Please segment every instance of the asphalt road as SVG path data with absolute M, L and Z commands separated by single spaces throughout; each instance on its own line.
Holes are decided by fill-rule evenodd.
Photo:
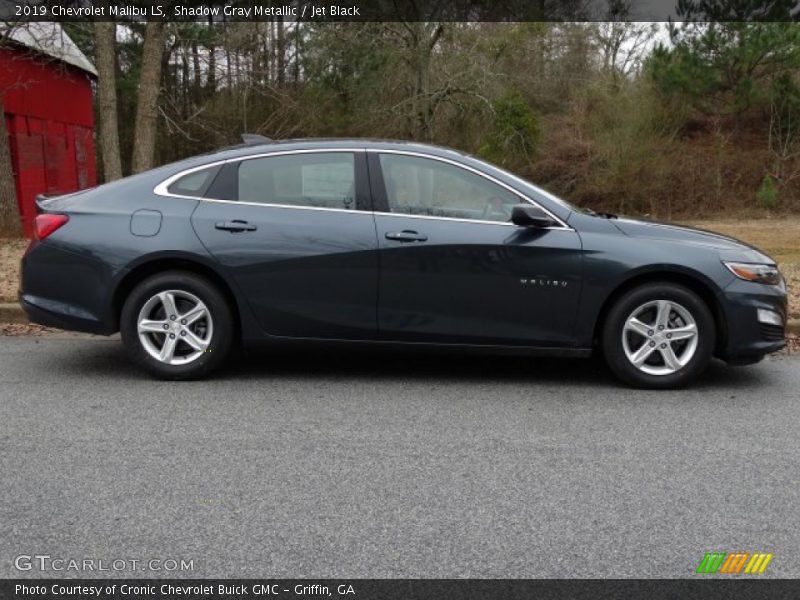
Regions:
M 194 570 L 173 577 L 690 577 L 706 551 L 774 552 L 765 576 L 800 577 L 800 357 L 777 357 L 752 367 L 732 369 L 717 364 L 691 391 L 643 392 L 621 388 L 596 362 L 473 357 L 410 357 L 393 354 L 317 353 L 291 356 L 257 355 L 209 382 L 159 383 L 130 368 L 118 342 L 101 339 L 5 338 L 0 338 L 0 576 L 96 576 L 100 573 L 16 571 L 15 556 L 42 554 L 69 559 L 193 559 Z M 120 576 L 162 576 L 164 572 L 122 572 Z

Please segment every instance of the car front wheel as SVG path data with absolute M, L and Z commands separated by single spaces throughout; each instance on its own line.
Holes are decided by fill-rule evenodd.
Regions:
M 227 301 L 217 288 L 205 279 L 188 272 L 173 271 L 156 275 L 144 280 L 133 289 L 123 306 L 120 322 L 120 331 L 123 343 L 132 360 L 158 378 L 167 379 L 193 379 L 205 376 L 223 363 L 231 347 L 233 336 L 233 319 Z
M 636 387 L 655 389 L 677 388 L 688 384 L 704 371 L 710 361 L 715 343 L 715 326 L 713 316 L 704 301 L 695 293 L 686 287 L 669 283 L 655 283 L 641 286 L 632 290 L 619 299 L 609 312 L 603 331 L 602 344 L 606 361 L 612 371 L 625 382 Z

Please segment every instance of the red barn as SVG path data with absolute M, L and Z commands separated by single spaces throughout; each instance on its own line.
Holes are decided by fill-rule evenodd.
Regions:
M 96 182 L 93 124 L 92 84 L 96 69 L 57 23 L 28 23 L 9 32 L 10 42 L 0 47 L 0 93 L 2 97 L 16 187 L 17 198 L 25 236 L 32 236 L 35 213 L 34 198 L 38 193 L 66 193 L 93 186 Z

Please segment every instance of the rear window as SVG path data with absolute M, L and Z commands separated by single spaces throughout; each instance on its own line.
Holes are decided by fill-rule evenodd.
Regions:
M 195 197 L 202 197 L 212 182 L 219 169 L 219 165 L 187 174 L 174 182 L 168 187 L 168 191 L 173 194 Z

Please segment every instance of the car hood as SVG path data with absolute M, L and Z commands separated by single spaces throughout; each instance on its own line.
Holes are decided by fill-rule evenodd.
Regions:
M 757 248 L 736 239 L 716 233 L 700 229 L 653 221 L 620 217 L 612 220 L 613 224 L 624 234 L 632 237 L 661 240 L 704 247 L 719 250 L 721 254 L 725 258 L 750 262 L 774 262 L 770 257 Z

